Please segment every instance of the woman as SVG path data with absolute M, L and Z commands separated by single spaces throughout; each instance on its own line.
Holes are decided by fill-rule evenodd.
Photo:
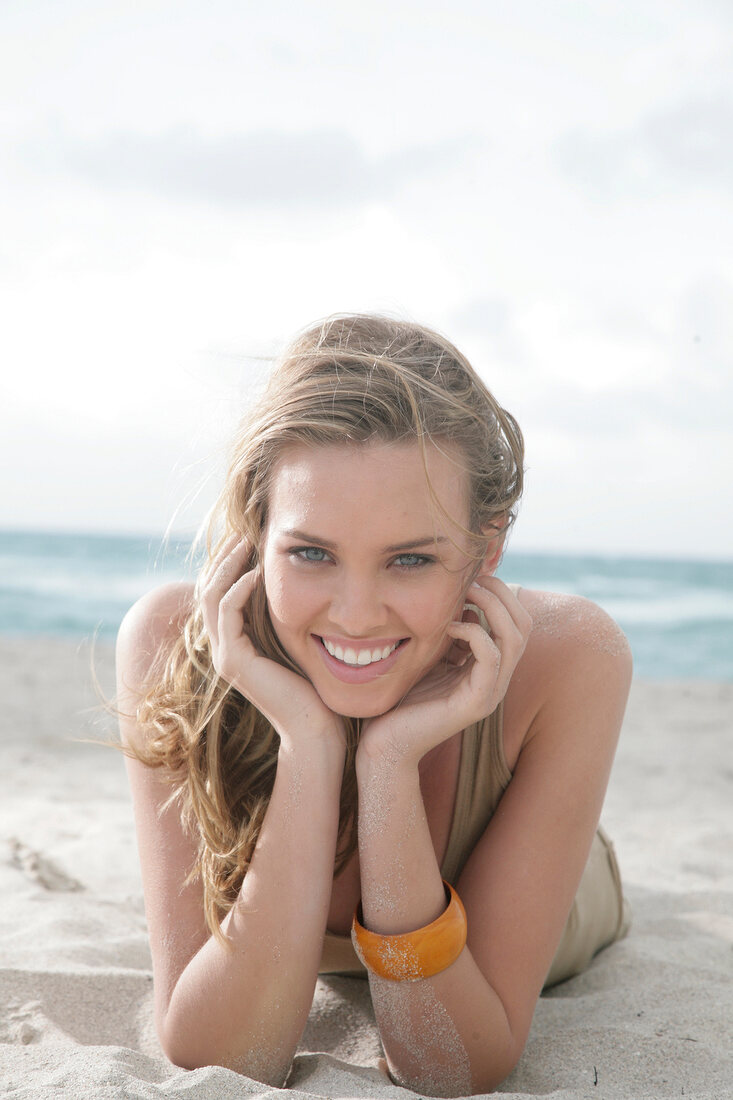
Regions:
M 574 974 L 625 930 L 623 900 L 612 850 L 597 826 L 630 682 L 631 662 L 624 636 L 608 617 L 588 601 L 509 587 L 494 575 L 522 487 L 522 438 L 518 428 L 451 343 L 427 329 L 378 317 L 335 317 L 304 333 L 289 349 L 236 442 L 227 480 L 212 522 L 208 563 L 197 586 L 169 585 L 139 600 L 123 622 L 117 647 L 121 724 L 134 800 L 154 972 L 157 1030 L 168 1058 L 184 1067 L 216 1064 L 282 1086 L 308 1015 L 318 972 L 368 973 L 377 1022 L 392 1078 L 416 1091 L 446 1096 L 489 1091 L 504 1079 L 520 1057 L 542 986 Z

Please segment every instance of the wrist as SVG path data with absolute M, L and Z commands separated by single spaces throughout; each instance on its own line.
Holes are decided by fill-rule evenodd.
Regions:
M 419 786 L 419 757 L 408 752 L 397 749 L 393 744 L 359 743 L 355 758 L 355 771 L 361 798 L 364 794 L 390 788 Z
M 417 765 L 418 759 L 412 761 L 409 754 L 402 748 L 396 746 L 392 740 L 381 741 L 363 737 L 358 743 L 355 758 L 356 773 L 376 770 L 389 771 L 396 769 L 403 770 Z
M 321 766 L 332 766 L 342 772 L 346 753 L 345 740 L 341 729 L 336 727 L 324 727 L 316 730 L 310 728 L 306 735 L 300 730 L 296 735 L 285 729 L 278 730 L 280 741 L 278 753 L 280 758 L 296 759 L 302 763 L 311 760 Z

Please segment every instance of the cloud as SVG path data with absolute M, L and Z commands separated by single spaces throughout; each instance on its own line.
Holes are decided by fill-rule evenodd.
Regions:
M 535 423 L 542 423 L 547 432 L 593 442 L 605 437 L 629 441 L 654 436 L 675 436 L 682 441 L 690 434 L 708 435 L 710 439 L 729 436 L 731 393 L 712 393 L 695 378 L 694 371 L 678 372 L 665 387 L 649 386 L 629 387 L 593 394 L 565 384 L 552 385 L 546 382 L 526 403 L 527 411 Z
M 624 445 L 644 446 L 652 439 L 679 440 L 682 449 L 688 436 L 721 444 L 730 434 L 733 410 L 733 284 L 724 277 L 694 278 L 684 291 L 652 309 L 640 303 L 591 304 L 587 309 L 564 311 L 560 307 L 514 311 L 499 299 L 476 299 L 452 317 L 458 342 L 528 432 L 529 440 L 539 431 L 544 437 L 591 446 L 615 440 Z
M 701 180 L 709 184 L 729 188 L 733 182 L 733 148 L 730 141 L 733 130 L 733 98 L 720 96 L 715 99 L 683 104 L 674 110 L 657 115 L 649 119 L 642 129 L 643 139 L 662 169 L 682 179 Z
M 733 184 L 733 144 L 730 139 L 733 128 L 733 96 L 725 90 L 715 96 L 683 102 L 648 116 L 632 129 L 607 133 L 576 131 L 564 135 L 555 144 L 555 157 L 561 168 L 593 191 L 602 193 L 647 190 L 656 192 L 669 190 L 669 184 L 683 185 L 690 184 L 728 192 Z
M 210 137 L 188 126 L 169 129 L 156 135 L 122 130 L 85 139 L 57 130 L 25 142 L 24 155 L 36 168 L 73 175 L 104 189 L 117 190 L 131 189 L 171 199 L 201 201 L 229 207 L 278 209 L 292 207 L 329 208 L 357 205 L 373 199 L 385 199 L 413 180 L 442 174 L 460 165 L 478 143 L 469 137 L 451 139 L 434 145 L 409 147 L 384 157 L 369 157 L 355 140 L 340 130 L 316 130 L 304 133 L 270 130 Z

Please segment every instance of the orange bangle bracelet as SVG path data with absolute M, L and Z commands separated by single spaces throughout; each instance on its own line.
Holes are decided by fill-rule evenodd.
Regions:
M 408 980 L 412 981 L 430 977 L 446 969 L 457 959 L 466 943 L 467 933 L 467 920 L 464 906 L 452 885 L 443 880 L 448 904 L 444 912 L 433 922 L 410 933 L 381 935 L 365 929 L 361 922 L 361 904 L 357 905 L 352 924 L 352 941 L 357 955 L 368 970 L 381 977 L 395 981 Z

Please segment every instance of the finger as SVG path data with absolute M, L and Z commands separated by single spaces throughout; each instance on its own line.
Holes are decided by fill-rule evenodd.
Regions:
M 462 667 L 471 653 L 470 645 L 462 639 L 457 638 L 453 638 L 451 645 L 445 657 L 445 663 L 450 666 Z
M 445 664 L 450 667 L 460 668 L 464 667 L 467 661 L 473 656 L 471 647 L 468 642 L 457 637 L 452 637 L 451 646 L 445 658 Z
M 220 562 L 207 587 L 221 599 L 232 586 L 247 570 L 251 549 L 248 540 L 240 540 L 226 557 Z
M 254 586 L 259 579 L 260 573 L 259 569 L 251 569 L 227 590 L 220 600 L 219 605 L 219 642 L 221 646 L 231 645 L 243 635 L 244 629 L 244 609 L 249 602 Z
M 492 592 L 500 598 L 512 615 L 520 624 L 526 621 L 531 624 L 531 617 L 521 601 L 516 591 L 494 574 L 480 574 L 474 581 L 482 588 Z
M 242 536 L 238 533 L 233 533 L 226 538 L 214 555 L 206 564 L 202 572 L 201 580 L 202 586 L 208 584 L 216 570 L 219 566 L 232 551 L 241 539 Z
M 533 625 L 531 617 L 515 594 L 505 583 L 493 576 L 486 576 L 480 581 L 473 582 L 468 591 L 468 598 L 474 600 L 483 610 L 492 633 L 498 638 L 512 639 L 513 627 L 525 642 Z
M 485 576 L 482 584 L 475 582 L 469 587 L 468 596 L 483 610 L 488 630 L 501 656 L 501 663 L 498 687 L 502 694 L 506 689 L 512 674 L 524 650 L 532 625 L 531 618 L 513 592 L 502 581 L 492 576 Z
M 248 540 L 235 536 L 236 541 L 229 539 L 222 552 L 214 561 L 212 571 L 209 575 L 201 591 L 200 602 L 205 626 L 214 647 L 218 644 L 218 626 L 219 604 L 233 584 L 240 578 L 247 564 L 251 548 Z
M 445 662 L 451 666 L 462 667 L 471 653 L 470 645 L 462 639 L 455 638 L 445 657 Z M 460 621 L 480 625 L 482 612 L 478 606 L 469 602 L 464 603 Z
M 470 667 L 469 680 L 471 690 L 487 709 L 484 713 L 489 713 L 503 695 L 504 689 L 499 689 L 503 660 L 501 651 L 490 636 L 479 624 L 458 622 L 454 622 L 449 625 L 448 634 L 466 647 L 468 651 L 458 666 L 462 668 Z
M 217 627 L 218 635 L 218 661 L 220 674 L 231 681 L 242 671 L 242 657 L 253 655 L 254 651 L 251 641 L 245 631 L 244 624 L 245 609 L 259 576 L 259 571 L 255 569 L 248 572 L 230 587 L 219 603 Z
M 492 663 L 501 658 L 501 651 L 493 638 L 480 624 L 456 621 L 450 623 L 447 629 L 448 635 L 454 639 L 456 645 L 465 646 L 464 656 L 472 653 L 477 661 L 488 661 Z

